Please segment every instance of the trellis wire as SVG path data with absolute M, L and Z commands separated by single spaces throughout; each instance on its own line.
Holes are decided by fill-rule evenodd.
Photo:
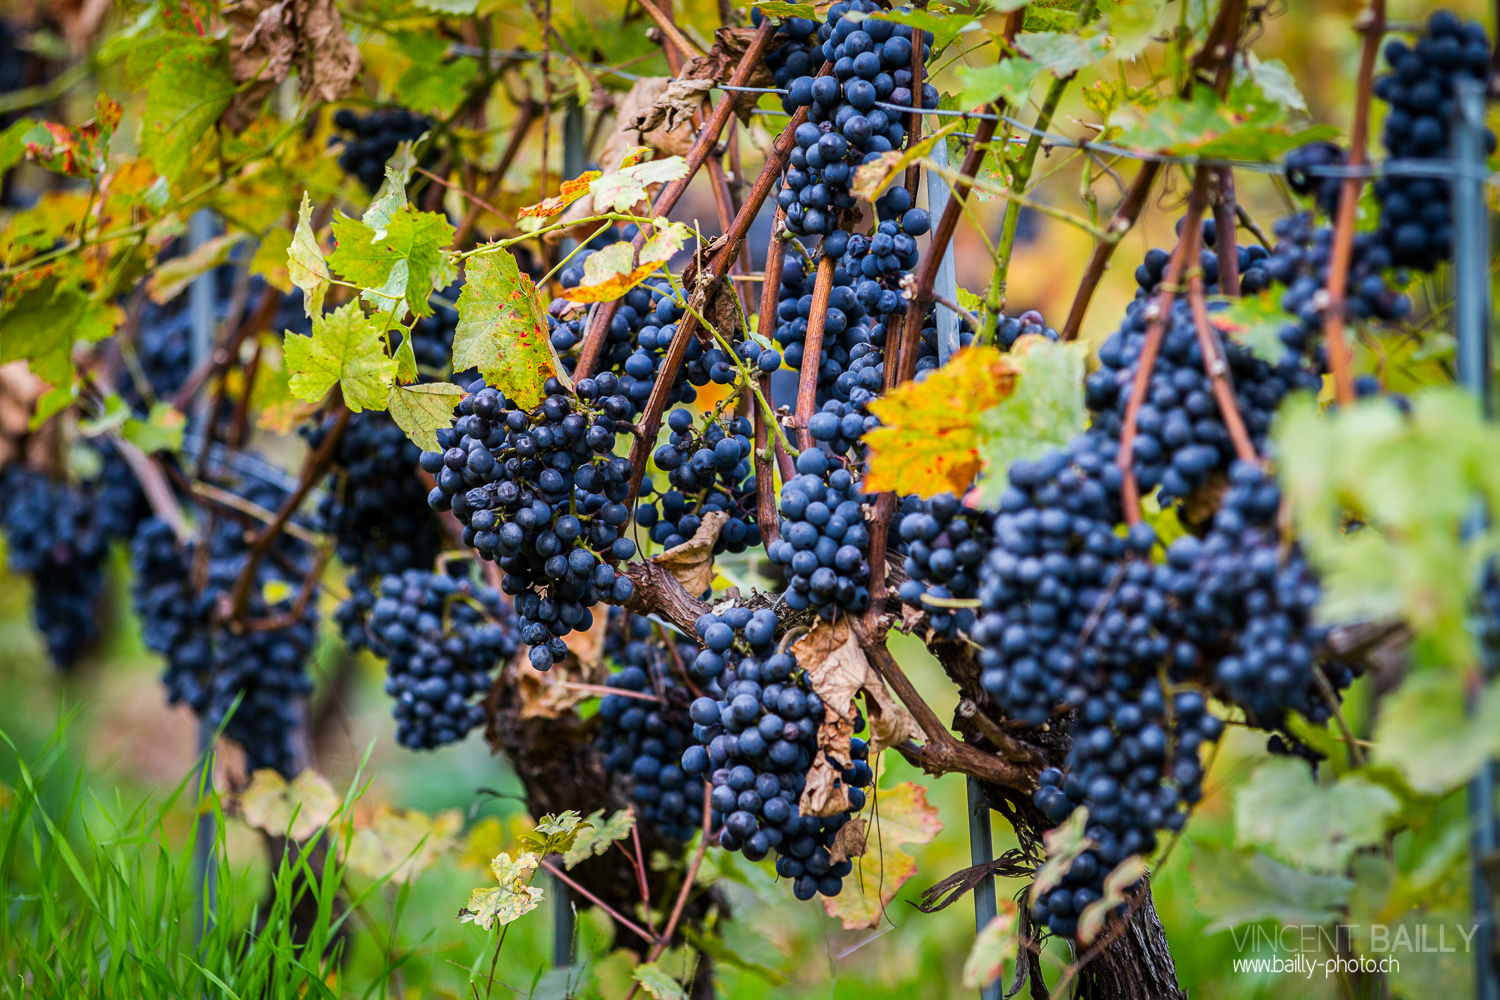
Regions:
M 1450 188 L 1454 226 L 1455 326 L 1459 383 L 1477 395 L 1486 418 L 1493 416 L 1490 373 L 1491 355 L 1490 335 L 1489 222 L 1483 187 L 1472 175 L 1460 175 Z M 1471 828 L 1471 882 L 1476 930 L 1473 946 L 1476 1000 L 1500 1000 L 1500 981 L 1497 977 L 1493 951 L 1495 936 L 1494 901 L 1484 867 L 1500 845 L 1495 806 L 1496 775 L 1494 761 L 1487 761 L 1468 787 L 1468 805 Z M 1455 97 L 1451 152 L 1456 165 L 1484 164 L 1485 88 L 1477 81 L 1459 80 Z M 1477 504 L 1467 530 L 1481 530 L 1490 514 Z M 1483 652 L 1482 669 L 1490 675 L 1493 665 Z

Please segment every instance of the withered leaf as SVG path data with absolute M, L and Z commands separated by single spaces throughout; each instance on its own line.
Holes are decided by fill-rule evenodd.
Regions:
M 865 853 L 867 844 L 867 832 L 868 822 L 863 818 L 854 818 L 842 826 L 836 834 L 834 842 L 829 848 L 830 862 L 834 864 Z
M 653 561 L 668 569 L 689 594 L 697 597 L 710 589 L 714 577 L 713 564 L 713 549 L 722 528 L 729 516 L 726 511 L 711 511 L 705 515 L 702 522 L 691 539 L 654 557 Z
M 679 79 L 729 82 L 736 67 L 757 33 L 757 28 L 724 28 L 717 29 L 709 53 L 695 57 L 685 64 Z M 744 125 L 749 126 L 751 115 L 760 95 L 753 93 L 741 93 L 735 96 L 734 110 Z M 775 85 L 774 77 L 761 59 L 755 63 L 746 85 L 752 87 L 769 87 Z
M 691 125 L 692 116 L 701 109 L 706 96 L 713 86 L 712 79 L 675 79 L 670 82 L 650 108 L 638 114 L 631 124 L 637 131 L 649 132 L 659 128 L 668 133 L 675 131 L 682 125 Z

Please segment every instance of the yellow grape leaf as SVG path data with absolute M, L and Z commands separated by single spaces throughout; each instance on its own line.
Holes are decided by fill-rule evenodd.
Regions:
M 665 217 L 659 217 L 653 222 L 654 231 L 643 245 L 639 259 L 642 264 L 668 261 L 685 247 L 693 232 L 687 225 L 676 222 L 669 222 Z
M 842 892 L 837 896 L 822 899 L 828 916 L 840 918 L 845 930 L 878 926 L 886 908 L 902 885 L 917 872 L 916 860 L 899 848 L 903 844 L 927 844 L 944 829 L 936 808 L 927 803 L 925 787 L 913 782 L 904 782 L 884 790 L 872 791 L 862 815 L 871 834 L 865 852 L 857 858 L 853 872 L 845 878 Z
M 1030 891 L 1029 901 L 1033 904 L 1049 891 L 1061 883 L 1076 859 L 1092 846 L 1092 842 L 1086 835 L 1088 808 L 1080 804 L 1063 824 L 1044 832 L 1047 860 L 1038 870 Z
M 455 836 L 463 824 L 462 809 L 450 809 L 431 816 L 416 810 L 393 810 L 383 804 L 378 806 L 371 823 L 356 830 L 343 859 L 354 871 L 371 878 L 388 877 L 394 884 L 406 884 L 436 863 L 440 855 L 453 847 Z
M 350 302 L 329 315 L 315 315 L 311 336 L 289 335 L 284 340 L 285 364 L 290 374 L 289 388 L 299 399 L 317 401 L 337 382 L 341 385 L 346 405 L 355 413 L 367 408 L 378 410 L 386 406 L 389 388 L 394 380 L 397 362 L 389 356 L 385 337 L 370 319 L 364 315 L 358 304 Z
M 529 884 L 540 864 L 540 856 L 532 852 L 519 852 L 514 862 L 508 853 L 501 852 L 491 862 L 489 866 L 500 886 L 493 888 L 477 888 L 472 892 L 468 903 L 459 915 L 462 922 L 472 922 L 489 931 L 497 924 L 506 925 L 538 907 L 544 894 L 542 889 Z
M 292 232 L 282 227 L 276 227 L 268 231 L 250 261 L 250 273 L 264 278 L 268 284 L 285 294 L 290 294 L 295 286 L 291 282 L 287 260 L 293 236 Z
M 311 225 L 311 203 L 309 194 L 304 192 L 296 228 L 288 249 L 287 269 L 290 282 L 304 291 L 304 305 L 306 313 L 310 318 L 321 314 L 323 303 L 331 278 L 329 268 Z
M 435 433 L 437 429 L 450 426 L 453 421 L 453 409 L 464 393 L 463 389 L 450 383 L 439 382 L 413 385 L 393 385 L 386 404 L 392 418 L 414 444 L 425 451 L 440 451 Z
M 632 269 L 633 249 L 632 243 L 621 241 L 589 256 L 584 263 L 584 277 L 579 286 L 562 290 L 562 296 L 570 301 L 579 302 L 609 301 L 621 297 L 661 267 L 665 258 L 648 263 L 643 258 L 642 265 Z
M 908 166 L 927 155 L 938 141 L 943 140 L 962 125 L 962 121 L 958 120 L 934 132 L 909 149 L 900 151 L 894 150 L 883 153 L 875 160 L 861 165 L 856 168 L 851 190 L 859 198 L 872 202 L 879 198 L 884 189 L 898 177 L 903 176 Z
M 870 493 L 888 490 L 928 497 L 947 492 L 965 494 L 982 466 L 978 451 L 977 425 L 980 415 L 1014 392 L 1018 368 L 1015 359 L 990 347 L 971 347 L 958 352 L 945 367 L 933 371 L 923 382 L 905 383 L 868 406 L 884 425 L 868 431 L 864 438 L 870 449 L 870 470 L 865 490 Z
M 517 219 L 530 216 L 545 218 L 558 214 L 569 205 L 587 193 L 593 181 L 602 176 L 601 171 L 589 171 L 574 179 L 563 181 L 560 186 L 560 194 L 546 198 L 539 203 L 522 207 L 517 213 Z
M 629 835 L 634 826 L 635 818 L 632 808 L 618 810 L 605 821 L 602 809 L 594 811 L 583 821 L 588 830 L 581 829 L 572 847 L 566 851 L 563 858 L 565 867 L 570 870 L 577 864 L 593 856 L 605 854 L 611 845 Z
M 589 186 L 597 212 L 627 212 L 647 197 L 649 185 L 678 179 L 686 175 L 686 162 L 680 155 L 663 159 L 625 165 L 619 172 L 595 178 Z
M 186 255 L 170 259 L 160 264 L 146 281 L 147 291 L 152 301 L 158 304 L 165 304 L 178 296 L 201 274 L 224 263 L 231 251 L 250 235 L 241 230 L 209 239 Z
M 239 804 L 248 825 L 272 835 L 298 841 L 306 840 L 328 823 L 341 807 L 342 801 L 327 779 L 311 769 L 304 770 L 290 784 L 274 769 L 260 769 L 254 772 L 250 785 L 239 797 Z
M 977 935 L 963 969 L 963 985 L 968 989 L 985 990 L 1000 977 L 1007 963 L 1012 963 L 1018 958 L 1018 906 L 1014 900 L 1006 898 L 997 901 L 997 913 Z
M 1124 892 L 1138 883 L 1148 872 L 1147 864 L 1140 855 L 1132 855 L 1119 863 L 1109 874 L 1104 881 L 1102 898 L 1086 906 L 1079 919 L 1078 936 L 1082 943 L 1087 944 L 1094 940 L 1102 929 L 1109 914 L 1113 909 L 1127 902 Z
M 543 401 L 545 380 L 557 374 L 559 366 L 549 333 L 545 309 L 530 278 L 521 272 L 512 253 L 500 252 L 471 256 L 466 269 L 466 282 L 456 306 L 459 318 L 454 333 L 453 367 L 456 372 L 476 366 L 485 380 L 518 406 L 528 409 Z

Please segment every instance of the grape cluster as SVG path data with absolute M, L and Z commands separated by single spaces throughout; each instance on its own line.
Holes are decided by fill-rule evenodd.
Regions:
M 294 736 L 299 720 L 298 701 L 313 690 L 304 668 L 316 641 L 318 618 L 311 601 L 298 619 L 273 628 L 236 631 L 215 617 L 220 604 L 229 597 L 246 562 L 248 546 L 243 526 L 226 518 L 218 521 L 208 542 L 207 577 L 202 590 L 195 588 L 192 571 L 196 561 L 197 540 L 180 549 L 171 527 L 154 517 L 142 522 L 132 542 L 134 602 L 147 647 L 167 658 L 164 679 L 170 704 L 185 703 L 208 725 L 216 728 L 228 721 L 224 732 L 244 748 L 251 768 L 273 768 L 289 778 L 298 768 Z M 248 617 L 262 620 L 290 614 L 310 555 L 305 544 L 282 534 L 275 542 L 281 558 L 263 558 L 249 592 Z M 267 484 L 247 483 L 235 492 L 265 509 L 276 509 L 286 497 L 283 491 Z M 289 596 L 272 602 L 267 590 L 288 592 Z
M 362 116 L 344 107 L 334 114 L 334 126 L 350 135 L 346 137 L 335 136 L 330 138 L 330 142 L 341 142 L 344 148 L 338 159 L 340 168 L 356 177 L 373 195 L 383 183 L 385 165 L 402 141 L 416 140 L 432 128 L 433 123 L 427 117 L 402 108 L 381 109 Z
M 661 633 L 648 618 L 611 608 L 604 653 L 616 668 L 605 684 L 619 692 L 606 695 L 599 702 L 600 727 L 594 745 L 605 757 L 605 768 L 630 780 L 630 798 L 641 821 L 652 824 L 664 837 L 684 843 L 702 824 L 703 778 L 688 775 L 680 765 L 683 752 L 692 742 L 693 725 L 688 716 L 689 690 L 675 669 L 677 663 L 691 664 L 701 651 L 691 640 Z M 625 692 L 650 696 L 641 699 Z
M 790 113 L 806 107 L 808 120 L 798 127 L 778 203 L 792 232 L 805 235 L 830 234 L 839 228 L 840 218 L 858 205 L 849 185 L 856 167 L 904 144 L 906 138 L 899 111 L 888 112 L 877 105 L 913 106 L 914 87 L 920 85 L 921 107 L 936 110 L 939 96 L 935 86 L 912 79 L 913 45 L 921 43 L 923 62 L 931 55 L 932 33 L 916 33 L 908 26 L 870 18 L 854 19 L 849 14 L 873 15 L 882 9 L 870 0 L 833 4 L 818 31 L 822 58 L 833 65 L 833 76 L 814 77 L 810 59 L 807 73 L 789 79 L 783 105 Z M 875 204 L 880 220 L 900 218 L 911 206 L 911 197 L 904 187 L 892 186 Z
M 43 473 L 15 465 L 0 476 L 0 523 L 7 535 L 7 565 L 12 572 L 29 574 L 33 587 L 33 619 L 46 644 L 50 659 L 58 669 L 73 666 L 85 648 L 99 637 L 99 617 L 96 606 L 104 588 L 108 541 L 98 500 L 89 488 L 69 483 L 54 482 Z
M 831 620 L 838 610 L 860 615 L 869 605 L 869 533 L 864 521 L 863 494 L 847 469 L 835 464 L 823 450 L 810 449 L 802 452 L 796 459 L 797 475 L 783 485 L 780 497 L 780 538 L 768 547 L 768 557 L 788 573 L 788 587 L 783 600 L 792 611 L 813 607 L 824 619 Z
M 777 875 L 793 879 L 793 894 L 800 899 L 837 895 L 853 865 L 847 859 L 833 864 L 828 851 L 838 830 L 865 804 L 864 790 L 873 782 L 866 745 L 857 738 L 851 741 L 851 767 L 841 769 L 840 779 L 848 796 L 851 810 L 826 817 L 801 815 L 799 803 L 808 772 L 818 754 L 817 729 L 824 712 L 822 700 L 809 687 L 792 654 L 774 650 L 778 620 L 773 612 L 733 607 L 701 616 L 694 627 L 704 649 L 690 670 L 705 686 L 705 694 L 690 705 L 694 742 L 682 755 L 682 771 L 710 779 L 710 805 L 722 848 L 741 851 L 750 860 L 759 861 L 775 849 Z
M 605 378 L 580 380 L 571 398 L 556 379 L 546 380 L 547 399 L 533 411 L 521 410 L 496 390 L 476 380 L 460 403 L 454 426 L 437 432 L 444 451 L 422 453 L 419 462 L 438 482 L 427 498 L 434 511 L 450 510 L 465 525 L 464 540 L 484 558 L 496 560 L 504 573 L 502 590 L 513 597 L 532 665 L 544 671 L 567 655 L 562 637 L 574 629 L 586 631 L 592 624 L 591 606 L 603 600 L 621 604 L 631 596 L 631 583 L 599 555 L 622 561 L 635 555 L 635 542 L 619 533 L 629 519 L 630 460 L 613 456 L 616 421 L 628 418 L 631 403 L 622 395 L 603 396 Z
M 1313 370 L 1322 371 L 1326 366 L 1321 349 L 1314 349 L 1322 330 L 1324 314 L 1322 291 L 1327 287 L 1332 248 L 1333 230 L 1327 226 L 1316 227 L 1309 212 L 1278 220 L 1274 226 L 1278 242 L 1263 266 L 1274 282 L 1285 287 L 1280 300 L 1281 307 L 1298 321 L 1284 326 L 1279 337 L 1293 355 L 1313 355 L 1317 363 Z M 1389 286 L 1384 273 L 1392 266 L 1391 253 L 1375 233 L 1357 232 L 1353 239 L 1346 294 L 1346 314 L 1355 319 L 1400 320 L 1411 312 L 1410 299 Z M 1309 380 L 1306 387 L 1316 388 Z
M 1486 85 L 1491 75 L 1489 39 L 1479 22 L 1464 23 L 1450 11 L 1439 10 L 1430 17 L 1425 34 L 1412 46 L 1397 38 L 1385 43 L 1384 54 L 1391 71 L 1375 80 L 1374 94 L 1390 105 L 1381 139 L 1393 158 L 1404 161 L 1436 160 L 1449 157 L 1448 125 L 1454 114 L 1455 82 L 1464 77 Z M 1374 191 L 1381 208 L 1376 234 L 1396 266 L 1429 271 L 1451 256 L 1452 223 L 1447 181 L 1434 177 L 1388 174 L 1375 181 Z M 1494 150 L 1494 134 L 1487 129 L 1486 155 Z
M 816 72 L 821 64 L 821 53 L 818 42 L 814 37 L 818 31 L 818 23 L 812 19 L 790 16 L 779 26 L 774 37 L 781 43 L 764 57 L 765 66 L 772 71 L 775 87 L 785 89 L 796 79 Z M 751 15 L 753 24 L 758 27 L 763 19 L 764 13 L 758 8 L 752 8 Z M 783 96 L 782 105 L 789 115 L 795 113 L 796 105 L 790 105 L 787 97 Z
M 1258 244 L 1238 244 L 1236 248 L 1241 295 L 1255 295 L 1271 286 L 1271 277 L 1267 265 L 1268 251 Z M 1202 223 L 1198 265 L 1201 271 L 1205 294 L 1217 294 L 1220 264 L 1217 252 L 1217 227 L 1214 219 L 1204 219 Z M 1158 248 L 1149 250 L 1135 272 L 1138 288 L 1136 295 L 1137 300 L 1156 294 L 1167 269 L 1171 255 L 1169 251 Z M 1186 218 L 1179 219 L 1176 228 L 1180 239 Z
M 662 494 L 659 503 L 640 503 L 636 512 L 636 523 L 650 532 L 651 540 L 666 549 L 690 540 L 708 513 L 721 510 L 729 514 L 714 545 L 714 555 L 726 551 L 738 553 L 761 544 L 761 531 L 756 521 L 758 485 L 753 469 L 752 422 L 740 416 L 723 423 L 711 421 L 696 435 L 691 411 L 676 408 L 668 416 L 669 440 L 654 453 L 656 467 L 668 473 L 671 489 Z
M 968 635 L 974 630 L 975 612 L 968 608 L 951 608 L 924 602 L 924 598 L 968 600 L 978 597 L 979 569 L 990 549 L 990 515 L 963 506 L 951 493 L 943 493 L 925 501 L 915 497 L 903 499 L 896 532 L 904 553 L 904 571 L 907 577 L 898 590 L 902 603 L 927 612 L 929 626 L 937 637 L 955 640 L 960 632 Z
M 471 701 L 489 690 L 491 673 L 517 651 L 519 638 L 512 615 L 498 591 L 449 574 L 409 569 L 399 575 L 385 575 L 378 583 L 379 595 L 370 610 L 366 626 L 372 652 L 386 661 L 385 693 L 395 699 L 393 713 L 397 723 L 397 743 L 414 750 L 431 749 L 458 742 L 486 720 L 482 706 Z

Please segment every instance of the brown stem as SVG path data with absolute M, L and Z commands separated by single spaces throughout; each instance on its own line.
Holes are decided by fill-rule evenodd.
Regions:
M 656 939 L 656 935 L 648 932 L 638 924 L 624 916 L 569 876 L 561 869 L 544 858 L 540 865 L 553 876 L 600 908 L 619 924 L 630 930 L 643 940 L 648 941 Z
M 1351 356 L 1344 336 L 1347 280 L 1352 257 L 1357 205 L 1365 179 L 1361 176 L 1348 176 L 1342 182 L 1329 265 L 1324 331 L 1326 351 L 1333 378 L 1336 399 L 1342 405 L 1352 404 L 1355 396 Z M 1350 167 L 1357 168 L 1365 164 L 1374 67 L 1385 24 L 1385 0 L 1373 0 L 1360 28 L 1364 33 L 1358 77 L 1348 163 Z
M 866 629 L 873 628 L 883 612 L 886 598 L 886 560 L 889 532 L 897 507 L 896 493 L 886 490 L 875 497 L 873 517 L 867 524 L 870 534 L 870 555 L 867 561 L 870 567 L 870 579 L 869 584 L 870 604 L 863 618 Z
M 885 382 L 887 390 L 912 378 L 915 373 L 919 341 L 926 315 L 934 300 L 932 292 L 938 268 L 955 231 L 963 204 L 970 192 L 973 178 L 979 170 L 998 125 L 995 119 L 1003 109 L 998 105 L 991 105 L 984 109 L 993 115 L 980 121 L 971 145 L 960 168 L 961 177 L 955 181 L 941 217 L 920 263 L 915 291 L 907 307 L 899 343 L 888 333 L 885 363 Z
M 1257 463 L 1258 457 L 1238 407 L 1228 374 L 1228 366 L 1218 334 L 1209 322 L 1206 306 L 1201 272 L 1195 269 L 1189 277 L 1188 298 L 1205 369 L 1211 381 L 1215 398 L 1223 420 L 1230 434 L 1238 459 Z
M 117 451 L 125 461 L 140 484 L 154 515 L 169 525 L 180 542 L 186 540 L 190 534 L 177 501 L 160 468 L 137 445 L 116 436 L 113 441 Z
M 834 272 L 837 262 L 832 256 L 824 253 L 818 265 L 812 297 L 812 303 L 804 338 L 795 415 L 798 448 L 805 451 L 816 446 L 807 426 L 815 411 L 817 386 L 820 372 L 826 315 L 832 291 Z
M 913 50 L 910 70 L 912 77 L 910 107 L 922 109 L 922 86 L 923 82 L 925 37 L 918 29 L 912 32 Z M 913 149 L 920 140 L 922 125 L 922 114 L 920 110 L 907 113 L 907 134 L 906 149 Z M 921 169 L 920 163 L 915 162 L 908 166 L 904 180 L 904 184 L 914 204 L 917 196 Z M 927 0 L 916 0 L 915 7 L 920 10 L 928 8 Z
M 1235 187 L 1232 168 L 1227 165 L 1216 169 L 1218 188 L 1214 211 L 1216 244 L 1215 248 L 1218 258 L 1218 286 L 1221 294 L 1236 297 L 1241 294 L 1236 233 L 1237 220 Z
M 771 438 L 775 435 L 778 448 L 779 439 L 768 425 L 769 417 L 761 406 L 751 406 L 755 436 L 755 467 L 757 487 L 757 519 L 763 542 L 767 546 L 779 538 L 772 460 Z M 758 329 L 761 336 L 771 338 L 776 325 L 781 273 L 784 265 L 786 246 L 780 236 L 785 214 L 778 206 L 772 220 L 772 234 L 767 249 L 759 312 Z M 762 394 L 769 403 L 771 397 L 771 378 L 768 372 L 759 377 Z
M 297 596 L 292 607 L 285 613 L 247 622 L 245 628 L 247 632 L 264 631 L 271 631 L 292 625 L 301 619 L 334 550 L 334 546 L 331 541 L 319 547 L 317 557 L 304 573 Z
M 337 417 L 318 448 L 306 461 L 297 489 L 282 503 L 273 522 L 260 532 L 248 551 L 246 561 L 235 584 L 232 599 L 232 619 L 243 622 L 250 596 L 251 586 L 260 563 L 287 522 L 292 516 L 308 493 L 327 470 L 332 461 L 338 444 L 351 416 L 349 409 L 339 402 Z
M 704 290 L 716 287 L 723 281 L 754 218 L 776 185 L 793 147 L 795 129 L 806 121 L 807 108 L 800 108 L 774 143 L 763 169 L 725 236 L 722 246 L 712 259 L 707 277 L 699 276 L 697 290 L 692 291 L 696 311 L 705 299 Z M 690 338 L 696 335 L 697 317 L 690 311 L 680 322 L 659 372 L 638 427 L 641 433 L 634 442 L 631 454 L 632 476 L 629 504 L 632 508 L 645 472 L 647 455 L 659 429 L 667 398 L 681 366 Z M 832 73 L 831 64 L 825 63 L 820 75 Z
M 708 159 L 733 110 L 736 93 L 728 92 L 715 108 L 686 156 L 687 171 L 683 177 L 668 184 L 663 188 L 651 210 L 652 218 L 669 215 L 687 189 L 696 172 Z M 597 372 L 611 322 L 622 300 L 615 299 L 600 305 L 584 338 L 574 379 L 590 377 Z M 731 86 L 745 86 L 777 29 L 766 18 L 735 69 L 730 82 Z M 646 237 L 644 232 L 639 232 L 633 243 L 636 253 L 642 248 Z M 825 66 L 825 72 L 831 72 L 831 66 Z M 805 122 L 805 110 L 799 113 Z
M 711 813 L 709 799 L 711 787 L 705 784 L 704 791 L 702 836 L 693 860 L 686 873 L 672 912 L 663 933 L 657 940 L 647 958 L 647 963 L 655 962 L 666 948 L 680 920 L 688 897 L 695 883 L 697 874 L 706 853 L 709 841 Z M 641 988 L 641 982 L 636 980 L 624 1000 L 633 1000 Z
M 1134 473 L 1132 452 L 1139 410 L 1144 401 L 1165 330 L 1170 325 L 1172 309 L 1187 261 L 1196 258 L 1209 173 L 1209 168 L 1201 167 L 1196 172 L 1194 185 L 1180 239 L 1163 276 L 1156 302 L 1150 308 L 1152 314 L 1133 380 L 1122 429 L 1117 461 L 1122 473 L 1121 501 L 1126 521 L 1133 526 L 1141 521 L 1139 488 Z
M 223 374 L 233 358 L 237 357 L 239 349 L 245 338 L 267 328 L 273 320 L 282 298 L 282 293 L 268 285 L 252 313 L 235 331 L 224 346 L 215 350 L 192 370 L 172 400 L 174 407 L 182 411 L 186 411 L 203 387 L 215 377 Z
M 649 0 L 639 0 L 640 6 L 649 15 L 666 38 L 686 57 L 689 53 L 706 54 L 700 48 L 684 36 L 666 13 Z
M 1274 243 L 1259 224 L 1242 204 L 1236 203 L 1235 210 L 1239 223 L 1251 233 L 1262 246 L 1269 250 L 1273 249 Z
M 242 391 L 236 403 L 230 420 L 229 443 L 237 449 L 243 448 L 248 434 L 248 419 L 252 393 L 261 363 L 263 351 L 263 341 L 257 339 L 250 363 L 245 367 Z

